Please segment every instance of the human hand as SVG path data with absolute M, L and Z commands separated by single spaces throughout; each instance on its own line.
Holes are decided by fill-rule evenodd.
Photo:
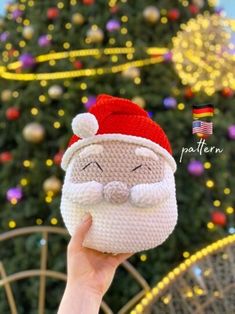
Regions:
M 67 253 L 67 268 L 68 273 L 66 289 L 60 306 L 59 313 L 79 313 L 88 313 L 88 306 L 89 308 L 89 313 L 96 313 L 97 307 L 99 308 L 102 298 L 108 289 L 113 279 L 117 267 L 126 259 L 133 254 L 116 254 L 118 255 L 105 254 L 95 250 L 84 247 L 82 244 L 87 233 L 92 223 L 92 218 L 90 214 L 86 214 L 83 219 L 83 222 L 77 227 L 75 232 L 69 243 Z M 81 305 L 81 300 L 83 301 Z
M 85 236 L 89 229 L 92 223 L 92 218 L 90 214 L 84 215 L 83 221 L 77 228 L 68 246 L 68 251 L 67 255 L 68 263 L 68 285 L 75 285 L 86 288 L 86 289 L 90 289 L 99 294 L 103 296 L 108 289 L 113 279 L 115 272 L 116 268 L 126 259 L 133 254 L 119 254 L 115 255 L 109 254 L 105 254 L 95 250 L 84 247 L 82 244 L 84 240 Z

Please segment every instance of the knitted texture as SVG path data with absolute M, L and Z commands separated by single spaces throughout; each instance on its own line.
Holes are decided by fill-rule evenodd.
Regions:
M 99 126 L 95 116 L 89 113 L 82 113 L 84 114 L 80 114 L 75 117 L 72 122 L 72 128 L 74 133 L 83 138 L 89 137 L 96 134 Z
M 114 253 L 136 252 L 149 249 L 160 245 L 174 229 L 177 219 L 177 209 L 174 174 L 176 164 L 171 154 L 171 148 L 166 135 L 159 125 L 151 120 L 143 109 L 129 100 L 105 95 L 100 95 L 97 100 L 96 104 L 92 106 L 89 113 L 77 115 L 73 120 L 72 126 L 74 133 L 70 141 L 69 146 L 62 159 L 62 167 L 66 172 L 62 193 L 61 206 L 62 216 L 70 234 L 74 233 L 76 226 L 80 224 L 85 213 L 89 212 L 92 216 L 92 225 L 85 238 L 83 245 L 103 252 Z
M 135 144 L 131 144 L 119 141 L 107 141 L 102 144 L 100 149 L 97 144 L 88 146 L 77 151 L 67 170 L 62 193 L 61 211 L 65 223 L 71 235 L 86 212 L 91 213 L 93 220 L 92 226 L 88 233 L 84 242 L 85 246 L 104 252 L 113 253 L 136 252 L 152 248 L 162 243 L 173 230 L 177 219 L 177 210 L 175 194 L 174 176 L 171 168 L 161 155 L 156 155 L 155 159 L 146 147 L 140 154 L 140 147 Z
M 91 150 L 89 156 L 83 157 L 83 149 L 80 149 L 74 157 L 73 167 L 71 175 L 71 181 L 74 183 L 96 181 L 105 184 L 115 181 L 120 181 L 126 183 L 128 187 L 138 184 L 145 183 L 154 183 L 163 179 L 164 171 L 163 165 L 164 161 L 160 155 L 158 156 L 159 160 L 157 162 L 153 159 L 140 156 L 135 153 L 135 149 L 138 149 L 138 146 L 134 144 L 124 143 L 120 141 L 108 141 L 99 145 L 103 148 L 102 152 L 98 151 L 97 145 L 93 151 Z M 90 145 L 91 149 L 95 145 Z M 142 166 L 136 169 L 135 168 L 141 165 Z M 86 150 L 90 146 L 87 146 Z
M 166 135 L 160 126 L 149 118 L 147 112 L 129 100 L 111 96 L 107 95 L 100 95 L 97 100 L 96 104 L 90 108 L 89 112 L 95 116 L 99 124 L 99 131 L 95 134 L 120 134 L 131 135 L 146 138 L 158 144 L 172 154 L 171 146 Z M 73 135 L 70 141 L 69 147 L 80 139 L 77 135 Z

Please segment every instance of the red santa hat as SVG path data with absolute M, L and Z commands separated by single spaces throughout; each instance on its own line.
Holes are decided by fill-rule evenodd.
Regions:
M 164 131 L 157 123 L 150 119 L 146 111 L 130 100 L 103 94 L 98 96 L 96 103 L 90 108 L 89 112 L 79 114 L 72 120 L 72 127 L 74 135 L 71 138 L 67 149 L 63 156 L 61 165 L 64 170 L 66 170 L 71 159 L 77 150 L 85 146 L 106 141 L 115 140 L 136 144 L 152 149 L 155 152 L 165 157 L 174 172 L 176 169 L 176 164 L 174 159 L 169 141 Z

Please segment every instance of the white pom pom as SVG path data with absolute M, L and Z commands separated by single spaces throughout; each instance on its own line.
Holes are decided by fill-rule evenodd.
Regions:
M 72 129 L 74 133 L 75 134 L 81 138 L 86 138 L 95 135 L 97 132 L 99 127 L 98 122 L 96 118 L 93 114 L 89 113 L 81 113 L 83 114 L 78 114 L 72 121 Z

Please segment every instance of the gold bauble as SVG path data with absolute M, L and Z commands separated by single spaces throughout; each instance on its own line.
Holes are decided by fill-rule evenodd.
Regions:
M 102 29 L 101 29 L 97 27 L 93 28 L 92 26 L 92 28 L 88 30 L 87 35 L 87 37 L 91 43 L 98 43 L 102 42 L 104 37 L 104 33 L 103 33 Z
M 49 192 L 53 192 L 55 194 L 59 193 L 61 190 L 62 184 L 60 180 L 56 177 L 54 176 L 52 176 L 50 177 L 44 181 L 43 185 L 43 189 L 46 193 Z
M 63 88 L 59 85 L 53 85 L 48 89 L 48 93 L 51 99 L 58 99 L 62 96 L 63 92 Z
M 5 5 L 5 9 L 8 11 L 12 12 L 16 10 L 20 9 L 19 6 L 19 4 L 15 3 L 10 4 L 12 3 L 8 3 Z
M 84 23 L 85 19 L 82 14 L 78 13 L 74 13 L 72 16 L 72 23 L 76 25 L 82 25 Z
M 201 8 L 205 5 L 205 1 L 203 0 L 192 0 L 192 3 L 200 8 Z
M 146 104 L 145 99 L 139 96 L 134 96 L 136 97 L 132 98 L 132 101 L 138 105 L 142 108 L 144 108 Z
M 23 136 L 26 141 L 33 143 L 39 143 L 44 139 L 45 135 L 45 131 L 44 127 L 40 124 L 36 122 L 33 122 L 26 125 L 23 130 Z
M 1 100 L 4 102 L 11 100 L 12 96 L 12 91 L 8 89 L 6 89 L 2 91 L 1 96 Z
M 128 68 L 122 72 L 122 76 L 126 78 L 135 79 L 135 78 L 140 76 L 140 70 L 136 67 L 130 67 Z
M 148 22 L 154 24 L 158 21 L 160 17 L 160 13 L 157 7 L 153 6 L 148 6 L 144 9 L 143 13 L 144 19 Z
M 28 40 L 32 39 L 32 38 L 34 34 L 34 28 L 31 26 L 25 26 L 23 29 L 22 33 L 24 38 Z

